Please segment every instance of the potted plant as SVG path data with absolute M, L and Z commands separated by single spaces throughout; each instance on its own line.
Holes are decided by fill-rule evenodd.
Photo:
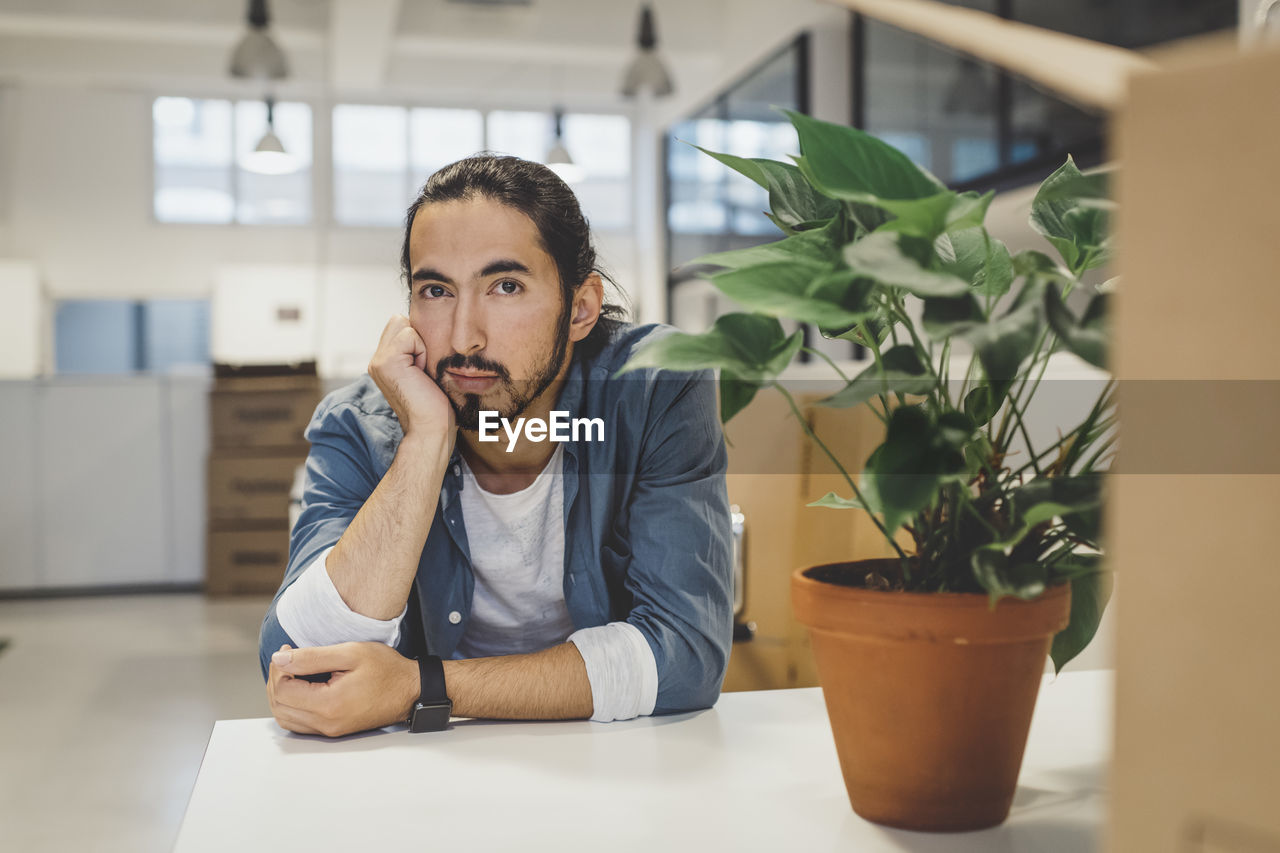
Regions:
M 1095 634 L 1110 587 L 1100 570 L 1099 533 L 1104 469 L 1114 440 L 1113 379 L 1078 423 L 1051 446 L 1033 449 L 1024 419 L 1053 352 L 1067 349 L 1094 366 L 1105 367 L 1107 287 L 1099 286 L 1078 318 L 1066 305 L 1066 296 L 1109 256 L 1104 174 L 1082 174 L 1070 159 L 1041 185 L 1032 205 L 1031 224 L 1057 249 L 1060 262 L 1039 251 L 1011 252 L 982 225 L 993 194 L 953 193 L 894 148 L 857 130 L 790 113 L 801 151 L 794 164 L 705 152 L 768 190 L 771 219 L 785 235 L 776 242 L 698 259 L 720 269 L 710 280 L 749 312 L 725 314 L 704 334 L 671 333 L 639 350 L 624 369 L 653 366 L 676 370 L 719 369 L 721 419 L 727 423 L 765 387 L 781 391 L 807 434 L 843 474 L 848 493 L 830 493 L 812 506 L 868 513 L 897 556 L 801 569 L 792 575 L 793 607 L 808 628 L 851 804 L 857 813 L 879 823 L 918 830 L 957 831 L 997 825 L 1008 815 L 1046 655 L 1061 669 Z M 827 336 L 855 341 L 870 350 L 872 362 L 819 405 L 870 407 L 884 424 L 884 440 L 866 460 L 838 460 L 811 428 L 779 376 L 803 348 L 801 331 L 785 334 L 779 317 L 815 325 Z M 950 375 L 952 346 L 966 342 L 974 353 L 962 377 Z M 1029 452 L 1013 456 L 1018 435 Z

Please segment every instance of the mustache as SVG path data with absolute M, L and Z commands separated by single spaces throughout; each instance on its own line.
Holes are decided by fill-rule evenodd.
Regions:
M 444 372 L 449 369 L 470 369 L 494 374 L 504 381 L 510 381 L 510 374 L 506 367 L 498 362 L 489 360 L 477 354 L 466 356 L 456 352 L 439 360 L 435 368 L 436 378 L 442 381 Z

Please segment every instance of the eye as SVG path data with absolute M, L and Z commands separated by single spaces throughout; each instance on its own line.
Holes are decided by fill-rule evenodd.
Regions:
M 437 299 L 448 295 L 448 291 L 441 285 L 437 284 L 427 284 L 420 289 L 419 294 L 422 298 L 429 299 Z
M 513 295 L 523 290 L 523 285 L 517 281 L 511 280 L 504 280 L 497 283 L 496 288 L 498 293 L 505 295 Z

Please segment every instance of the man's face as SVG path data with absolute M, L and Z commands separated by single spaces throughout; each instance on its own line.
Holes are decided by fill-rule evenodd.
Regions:
M 497 411 L 501 416 L 514 419 L 557 378 L 563 365 L 568 341 L 569 306 L 562 296 L 558 272 L 552 257 L 542 248 L 534 222 L 519 211 L 484 197 L 428 204 L 417 210 L 410 234 L 410 322 L 425 344 L 428 369 L 453 403 L 461 429 L 475 430 L 480 410 Z

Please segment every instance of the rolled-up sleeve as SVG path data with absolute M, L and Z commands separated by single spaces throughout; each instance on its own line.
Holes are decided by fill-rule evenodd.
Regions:
M 693 374 L 658 373 L 650 400 L 650 411 L 628 508 L 627 537 L 631 555 L 625 581 L 634 601 L 626 621 L 642 633 L 654 653 L 658 674 L 656 715 L 711 707 L 719 696 L 732 643 L 732 536 L 726 485 L 727 455 L 716 407 L 716 385 L 712 373 L 705 371 Z
M 374 467 L 370 450 L 364 442 L 357 424 L 358 411 L 350 404 L 329 405 L 322 401 L 304 434 L 311 446 L 306 462 L 303 501 L 299 517 L 291 533 L 288 564 L 281 586 L 269 608 L 260 631 L 260 664 L 265 679 L 271 654 L 283 644 L 298 645 L 280 624 L 277 609 L 281 596 L 323 552 L 335 545 L 377 485 L 380 478 Z

